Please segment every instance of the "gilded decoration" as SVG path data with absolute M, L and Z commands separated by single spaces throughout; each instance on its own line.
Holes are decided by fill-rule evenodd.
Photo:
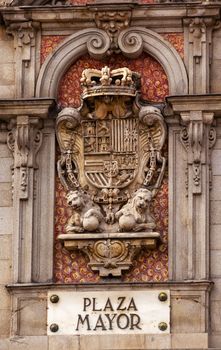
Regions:
M 127 272 L 123 273 L 122 280 L 127 281 L 166 281 L 168 277 L 167 237 L 168 225 L 168 190 L 167 175 L 165 175 L 160 189 L 151 203 L 152 211 L 156 221 L 156 231 L 161 233 L 161 243 L 158 249 L 147 251 L 142 251 L 140 255 L 134 260 L 132 268 Z M 106 64 L 111 68 L 127 66 L 129 68 L 140 73 L 142 82 L 142 98 L 154 101 L 163 101 L 168 92 L 168 83 L 165 73 L 157 61 L 144 52 L 138 59 L 131 60 L 126 58 L 121 55 L 116 55 L 107 59 Z M 54 261 L 54 274 L 56 283 L 74 283 L 97 282 L 100 278 L 97 272 L 92 271 L 88 264 L 88 259 L 81 251 L 69 251 L 64 248 L 60 242 L 56 240 L 55 244 Z M 62 78 L 59 88 L 59 102 L 62 107 L 79 107 L 80 103 L 80 77 L 84 68 L 94 67 L 101 70 L 102 63 L 86 55 L 75 62 Z M 55 238 L 61 233 L 65 233 L 65 226 L 71 214 L 71 210 L 68 205 L 65 197 L 66 193 L 58 177 L 56 180 L 56 187 Z M 43 36 L 41 47 L 41 61 L 42 63 L 53 50 L 66 36 Z M 183 33 L 170 33 L 168 34 L 163 34 L 164 38 L 174 45 L 180 54 L 183 55 Z M 167 154 L 167 150 L 165 146 L 163 152 L 165 157 Z
M 144 251 L 134 260 L 133 265 L 130 270 L 122 275 L 122 280 L 129 281 L 164 281 L 168 279 L 167 256 L 167 241 L 168 219 L 168 192 L 167 175 L 165 175 L 161 187 L 151 203 L 152 212 L 156 221 L 156 231 L 161 233 L 161 242 L 159 249 Z M 106 63 L 113 68 L 121 66 L 126 66 L 137 72 L 141 73 L 142 89 L 142 97 L 147 98 L 149 92 L 146 85 L 152 83 L 152 86 L 148 85 L 150 89 L 150 100 L 157 101 L 162 101 L 168 93 L 168 85 L 165 73 L 157 62 L 144 52 L 139 59 L 131 60 L 127 59 L 120 55 L 116 55 L 115 58 L 111 57 L 107 59 Z M 97 272 L 92 271 L 88 265 L 88 259 L 81 251 L 69 251 L 63 248 L 62 243 L 56 240 L 55 247 L 55 259 L 54 264 L 55 281 L 58 283 L 75 283 L 93 282 L 98 281 L 100 277 Z M 59 89 L 59 102 L 62 107 L 79 107 L 80 103 L 80 80 L 81 74 L 84 68 L 91 67 L 98 69 L 102 68 L 102 63 L 86 56 L 79 59 L 67 72 L 61 81 Z M 65 226 L 71 214 L 71 209 L 67 204 L 66 197 L 66 193 L 58 178 L 56 179 L 56 228 L 55 235 L 65 233 Z M 163 151 L 165 157 L 167 153 L 165 145 Z
M 81 83 L 83 89 L 82 98 L 83 102 L 80 108 L 64 108 L 58 115 L 56 126 L 56 132 L 61 154 L 58 164 L 58 172 L 60 180 L 67 192 L 66 197 L 67 203 L 72 210 L 65 226 L 65 234 L 61 233 L 57 238 L 63 241 L 66 249 L 83 251 L 89 258 L 89 266 L 101 276 L 118 276 L 132 267 L 134 258 L 140 253 L 141 249 L 155 249 L 160 233 L 155 231 L 156 223 L 150 208 L 153 199 L 160 188 L 165 171 L 166 160 L 162 153 L 162 149 L 166 138 L 166 129 L 160 109 L 150 105 L 141 105 L 139 101 L 140 75 L 125 67 L 116 69 L 111 69 L 105 65 L 101 70 L 87 68 L 82 72 Z

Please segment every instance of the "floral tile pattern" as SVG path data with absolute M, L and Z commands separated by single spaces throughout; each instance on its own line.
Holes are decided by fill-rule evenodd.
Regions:
M 184 37 L 183 33 L 169 33 L 165 34 L 162 34 L 165 40 L 169 41 L 174 47 L 180 55 L 183 60 L 184 58 Z
M 53 52 L 56 47 L 66 38 L 66 36 L 56 35 L 58 36 L 53 35 L 55 36 L 42 36 L 41 41 L 41 54 L 40 56 L 41 64 L 43 64 L 48 55 Z
M 144 53 L 137 59 L 128 59 L 121 55 L 112 56 L 102 62 L 91 58 L 87 55 L 81 58 L 69 69 L 61 80 L 58 95 L 58 100 L 62 107 L 70 106 L 77 107 L 80 105 L 80 94 L 81 88 L 80 83 L 80 79 L 82 71 L 87 68 L 93 68 L 100 69 L 106 65 L 113 69 L 125 66 L 132 70 L 140 73 L 142 78 L 141 80 L 142 90 L 141 88 L 142 98 L 152 101 L 164 101 L 165 96 L 169 94 L 167 77 L 162 67 L 156 60 L 146 53 Z

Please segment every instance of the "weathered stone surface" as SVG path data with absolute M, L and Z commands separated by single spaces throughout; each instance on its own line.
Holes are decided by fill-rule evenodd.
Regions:
M 13 225 L 13 219 L 12 221 L 13 215 L 13 208 L 9 207 L 1 207 L 0 210 L 0 234 L 10 234 L 12 233 Z
M 0 144 L 0 158 L 11 158 L 11 162 L 13 162 L 12 158 L 12 154 L 8 147 L 6 143 L 7 135 L 8 134 L 4 135 L 5 143 L 6 144 Z
M 211 328 L 213 332 L 221 332 L 221 302 L 220 300 L 218 301 L 212 301 L 211 304 Z
M 159 349 L 170 349 L 171 347 L 171 335 L 162 334 L 160 335 L 155 336 L 153 335 L 145 335 L 144 349 L 154 349 L 152 350 Z
M 221 334 L 211 334 L 209 338 L 209 344 L 210 348 L 214 349 L 218 349 L 219 350 L 221 342 Z
M 221 258 L 221 250 L 212 250 L 211 253 L 211 276 L 214 277 L 221 277 L 221 263 L 220 265 Z
M 8 338 L 10 333 L 11 317 L 11 311 L 6 309 L 0 309 L 0 338 L 4 337 Z
M 10 344 L 9 339 L 0 339 L 0 349 L 3 350 L 10 350 L 9 347 Z
M 5 286 L 6 285 L 0 285 L 1 304 L 1 309 L 7 309 L 9 310 L 11 306 L 11 296 L 8 292 Z M 1 260 L 0 263 L 1 265 Z M 0 348 L 1 350 L 1 346 Z
M 12 236 L 9 234 L 2 235 L 1 233 L 0 238 L 0 248 L 1 246 L 0 253 L 0 260 L 3 259 L 11 259 L 12 250 L 12 244 L 11 239 L 12 241 Z
M 221 250 L 221 233 L 220 235 L 221 229 L 221 225 L 219 224 L 215 225 L 211 225 L 210 238 L 210 246 L 212 250 Z M 219 192 L 218 188 L 217 191 L 218 192 Z
M 46 336 L 40 336 L 36 337 L 36 336 L 27 337 L 23 337 L 15 336 L 17 337 L 10 338 L 10 341 L 9 350 L 48 350 L 48 340 Z
M 221 154 L 220 150 L 215 149 L 214 151 L 213 149 L 212 156 L 212 167 L 213 175 L 221 175 Z
M 214 223 L 214 225 L 221 224 L 221 201 L 217 200 L 215 201 L 211 201 L 211 222 L 212 226 Z
M 76 350 L 80 350 L 83 348 L 80 348 L 80 336 L 58 336 L 54 335 L 56 336 L 49 336 L 48 339 L 48 350 L 64 350 L 71 349 Z M 94 342 L 91 342 L 89 346 L 91 347 L 92 345 L 95 346 Z
M 214 59 L 211 68 L 211 92 L 214 93 L 219 93 L 221 89 L 221 60 L 219 59 Z
M 11 207 L 12 205 L 12 184 L 9 182 L 5 182 L 7 183 L 0 183 L 0 207 Z
M 38 298 L 27 298 L 25 299 L 20 299 L 19 302 L 19 335 L 24 336 L 35 336 L 46 335 L 47 314 L 46 313 L 46 300 Z
M 208 334 L 204 333 L 187 333 L 185 334 L 172 334 L 172 341 L 171 348 L 174 349 L 183 349 L 181 350 L 188 349 L 192 349 L 190 350 L 197 349 L 199 350 L 208 349 Z
M 0 94 L 0 98 L 14 98 L 15 96 L 15 90 L 14 85 L 1 85 Z
M 220 301 L 221 299 L 221 278 L 213 278 L 214 285 L 213 285 L 211 293 L 211 300 L 216 300 Z
M 110 350 L 108 349 L 115 350 L 126 350 L 124 349 L 133 350 L 138 349 L 140 350 L 145 349 L 145 339 L 144 335 L 138 335 L 134 336 L 126 335 L 119 335 L 115 334 L 117 335 L 95 336 L 84 336 L 80 337 L 80 350 L 88 350 L 91 346 L 92 343 L 94 347 L 94 348 L 98 350 Z
M 178 294 L 172 297 L 171 304 L 171 331 L 174 335 L 174 333 L 188 333 L 194 332 L 196 333 L 201 331 L 202 325 L 202 321 L 201 317 L 202 307 L 200 302 L 200 298 L 196 296 Z
M 10 182 L 12 177 L 11 171 L 11 167 L 13 163 L 11 158 L 0 158 L 0 182 Z
M 1 260 L 0 265 L 0 284 L 6 284 L 11 282 L 11 276 L 12 270 L 11 261 L 9 260 Z
M 1 63 L 0 67 L 1 83 L 3 85 L 13 85 L 15 80 L 15 76 L 14 67 L 12 64 L 6 63 Z
M 217 175 L 219 176 L 213 176 L 212 179 L 212 183 L 211 196 L 211 200 L 221 200 L 221 185 L 220 187 L 221 180 L 221 176 Z
M 6 63 L 4 64 L 8 64 L 10 63 L 12 65 L 14 61 L 14 53 L 13 42 L 12 40 L 8 41 L 6 41 L 0 40 L 1 51 L 0 62 L 1 64 Z M 3 86 L 2 80 L 1 83 Z

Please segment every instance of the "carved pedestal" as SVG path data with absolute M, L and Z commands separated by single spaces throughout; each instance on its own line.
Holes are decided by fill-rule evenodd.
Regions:
M 111 275 L 114 276 L 121 276 L 122 271 L 128 270 L 133 264 L 133 260 L 142 249 L 155 249 L 158 241 L 160 238 L 160 234 L 156 232 L 144 232 L 132 233 L 123 232 L 119 233 L 106 233 L 90 234 L 86 233 L 78 234 L 61 234 L 58 238 L 64 242 L 64 247 L 69 250 L 73 250 L 78 249 L 84 252 L 88 256 L 89 260 L 88 266 L 90 266 L 93 271 L 99 271 L 99 275 L 103 277 Z

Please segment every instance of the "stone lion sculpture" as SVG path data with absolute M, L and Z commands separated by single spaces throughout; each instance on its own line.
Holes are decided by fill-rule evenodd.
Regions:
M 78 190 L 73 191 L 69 191 L 66 197 L 68 205 L 72 208 L 73 212 L 67 223 L 66 228 L 65 226 L 66 233 L 73 233 L 90 232 L 99 231 L 99 226 L 103 218 L 102 214 L 99 207 L 93 202 L 89 196 L 82 191 Z
M 119 231 L 143 231 L 154 229 L 156 225 L 153 217 L 150 212 L 150 204 L 152 197 L 152 192 L 147 189 L 141 188 L 135 192 L 133 196 L 115 215 L 116 218 L 119 222 Z

